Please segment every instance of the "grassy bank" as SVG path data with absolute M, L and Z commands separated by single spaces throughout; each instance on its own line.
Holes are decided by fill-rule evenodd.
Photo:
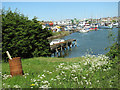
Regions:
M 83 87 L 90 88 L 114 88 L 118 87 L 118 76 L 117 74 L 118 72 L 116 68 L 117 68 L 109 58 L 103 55 L 96 56 L 92 56 L 88 55 L 84 57 L 72 58 L 47 58 L 43 57 L 26 59 L 22 59 L 22 63 L 24 74 L 24 76 L 18 76 L 12 77 L 8 74 L 10 74 L 9 65 L 8 63 L 3 63 L 2 66 L 3 71 L 2 74 L 3 84 L 2 82 L 3 88 L 85 88 Z
M 54 32 L 53 35 L 53 36 L 62 35 L 69 35 L 71 33 L 68 31 L 62 31 L 58 32 Z
M 0 90 L 2 87 L 2 75 L 1 77 L 2 73 L 2 64 L 0 62 Z
M 60 38 L 61 38 L 70 34 L 72 33 L 68 31 L 59 31 L 61 32 L 56 32 L 52 33 L 52 36 L 47 38 L 50 40 Z

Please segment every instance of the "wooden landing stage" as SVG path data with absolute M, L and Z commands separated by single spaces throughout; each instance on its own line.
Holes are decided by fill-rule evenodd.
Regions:
M 68 46 L 70 48 L 75 45 L 76 47 L 77 43 L 77 40 L 73 39 L 68 39 L 70 40 L 65 40 L 65 42 L 61 42 L 50 46 L 51 50 L 51 52 L 55 54 L 55 53 L 59 54 L 58 53 L 63 51 L 64 50 L 68 49 Z M 74 42 L 74 43 L 73 44 L 73 42 Z

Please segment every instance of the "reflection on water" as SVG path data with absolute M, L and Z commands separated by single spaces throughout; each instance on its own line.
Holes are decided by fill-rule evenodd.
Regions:
M 111 44 L 115 42 L 113 37 L 108 37 L 111 36 L 116 36 L 117 38 L 118 34 L 118 29 L 116 28 L 112 28 L 114 29 L 103 29 L 96 31 L 91 31 L 87 33 L 80 33 L 78 32 L 70 34 L 72 35 L 66 36 L 64 38 L 65 40 L 72 39 L 76 39 L 77 41 L 77 47 L 68 48 L 68 50 L 65 50 L 59 53 L 58 56 L 56 53 L 56 58 L 57 56 L 59 57 L 63 57 L 67 58 L 78 57 L 88 54 L 96 55 L 100 54 L 104 54 L 108 52 L 110 50 L 105 50 L 105 48 L 108 48 L 106 47 L 113 45 Z

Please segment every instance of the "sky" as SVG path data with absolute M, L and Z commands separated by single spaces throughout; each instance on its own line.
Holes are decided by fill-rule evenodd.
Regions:
M 90 18 L 94 18 L 111 17 L 118 16 L 118 2 L 2 2 L 2 8 L 5 8 L 7 11 L 10 7 L 13 12 L 17 7 L 18 11 L 19 11 L 26 16 L 30 17 L 29 18 L 29 19 L 33 19 L 35 15 L 37 18 L 38 16 L 38 20 L 43 21 L 41 20 L 48 21 L 55 21 L 67 19 L 72 19 L 76 18 L 79 19 Z

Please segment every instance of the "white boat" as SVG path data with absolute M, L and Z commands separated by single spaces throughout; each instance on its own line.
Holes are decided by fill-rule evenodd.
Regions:
M 101 29 L 112 29 L 113 27 L 113 25 L 111 24 L 107 26 L 105 25 L 98 25 L 98 28 Z
M 118 28 L 118 23 L 114 23 L 113 26 L 113 27 Z
M 83 33 L 89 32 L 89 30 L 85 30 L 83 29 L 78 32 Z
M 63 39 L 55 39 L 49 44 L 52 45 L 57 44 L 58 43 L 66 41 Z

